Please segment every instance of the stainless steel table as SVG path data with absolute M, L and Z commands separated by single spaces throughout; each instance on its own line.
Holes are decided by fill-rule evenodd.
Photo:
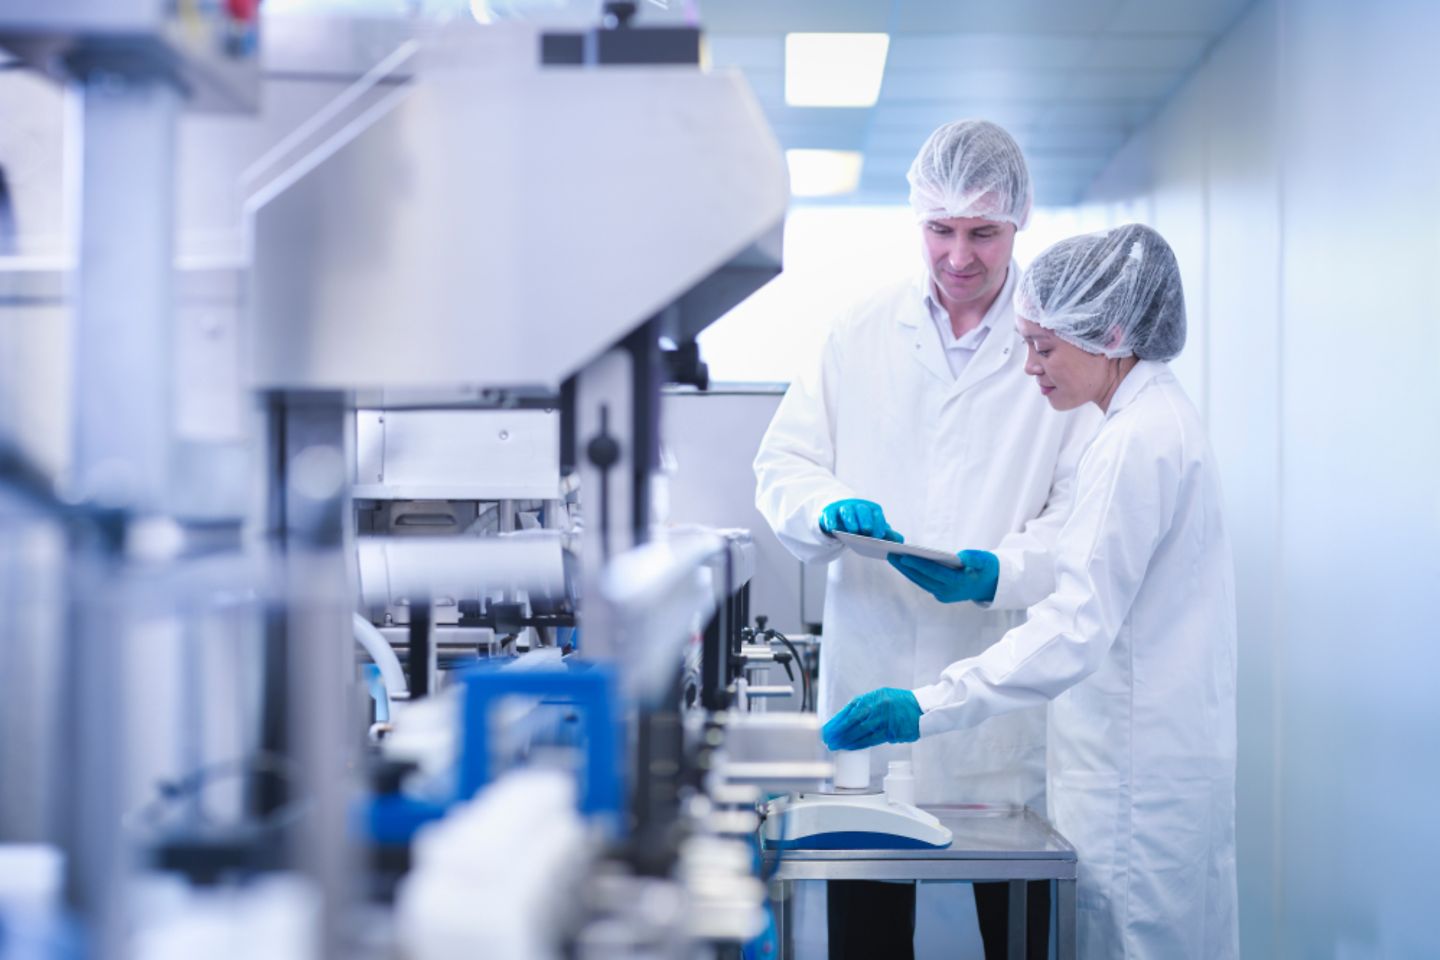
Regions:
M 1024 960 L 1026 944 L 1026 881 L 1054 880 L 1058 960 L 1076 960 L 1076 853 L 1045 819 L 1026 808 L 979 804 L 923 807 L 954 833 L 949 848 L 918 850 L 767 850 L 764 855 L 765 870 L 770 879 L 782 960 L 794 958 L 791 884 L 799 881 L 880 880 L 927 882 L 1009 881 L 1008 957 L 1012 960 Z

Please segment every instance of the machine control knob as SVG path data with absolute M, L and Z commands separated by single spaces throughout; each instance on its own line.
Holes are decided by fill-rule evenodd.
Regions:
M 619 461 L 621 453 L 620 446 L 613 436 L 608 433 L 601 433 L 592 438 L 587 445 L 586 451 L 591 463 L 601 470 L 606 470 L 613 466 Z
M 603 24 L 608 29 L 622 29 L 630 26 L 630 22 L 637 13 L 638 4 L 634 2 L 606 2 L 603 9 Z

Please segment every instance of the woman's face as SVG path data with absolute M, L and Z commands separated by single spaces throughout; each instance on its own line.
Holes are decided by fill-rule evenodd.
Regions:
M 1114 362 L 1103 356 L 1089 353 L 1057 337 L 1050 331 L 1018 315 L 1015 323 L 1027 346 L 1026 373 L 1035 377 L 1042 393 L 1054 409 L 1064 411 L 1075 409 L 1091 402 L 1101 404 L 1110 397 L 1116 383 Z

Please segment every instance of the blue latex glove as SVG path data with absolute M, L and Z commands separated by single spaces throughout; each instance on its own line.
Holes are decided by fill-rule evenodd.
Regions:
M 822 739 L 830 750 L 857 750 L 888 743 L 914 742 L 920 738 L 919 723 L 922 712 L 914 694 L 907 690 L 892 688 L 880 688 L 854 698 L 822 727 Z
M 819 527 L 822 533 L 829 535 L 837 531 L 868 536 L 900 543 L 904 542 L 904 537 L 889 527 L 880 505 L 868 500 L 849 498 L 832 503 L 823 509 L 819 521 Z
M 994 599 L 998 584 L 999 564 L 997 555 L 987 551 L 965 550 L 957 554 L 963 565 L 959 570 L 918 557 L 894 554 L 889 555 L 888 562 L 910 581 L 928 592 L 943 604 L 967 601 L 988 602 Z

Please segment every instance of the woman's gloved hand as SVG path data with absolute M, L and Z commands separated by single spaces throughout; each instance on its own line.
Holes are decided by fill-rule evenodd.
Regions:
M 952 568 L 920 557 L 892 554 L 887 558 L 889 563 L 909 580 L 929 593 L 942 603 L 953 603 L 966 601 L 987 602 L 994 600 L 999 578 L 999 561 L 996 555 L 988 551 L 966 550 L 957 554 L 963 565 L 959 568 Z
M 819 527 L 822 533 L 829 535 L 837 531 L 873 537 L 899 543 L 904 543 L 904 537 L 890 528 L 880 505 L 872 501 L 854 498 L 835 501 L 823 509 L 819 519 Z
M 919 739 L 919 721 L 922 711 L 913 693 L 907 690 L 892 688 L 880 688 L 854 698 L 827 722 L 822 729 L 822 739 L 830 750 L 858 750 L 886 743 L 912 742 Z

